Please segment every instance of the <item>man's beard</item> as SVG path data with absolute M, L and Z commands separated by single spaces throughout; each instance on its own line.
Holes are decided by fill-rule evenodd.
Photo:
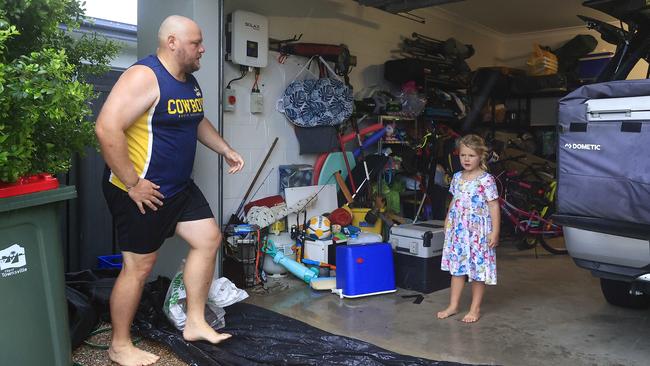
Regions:
M 183 68 L 186 73 L 192 73 L 199 70 L 200 69 L 200 65 L 199 60 L 195 58 L 188 62 L 187 59 L 187 53 L 183 51 L 182 51 L 180 52 L 179 53 L 179 58 L 184 61 L 183 62 Z
M 188 73 L 192 73 L 199 70 L 200 69 L 200 65 L 198 62 L 198 60 L 195 60 L 195 61 L 190 64 L 189 63 L 188 69 Z

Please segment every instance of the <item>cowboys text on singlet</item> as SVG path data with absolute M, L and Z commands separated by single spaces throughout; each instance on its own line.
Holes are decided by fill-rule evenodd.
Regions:
M 191 74 L 187 74 L 185 83 L 176 79 L 163 67 L 156 55 L 150 55 L 134 64 L 147 66 L 153 70 L 156 76 L 160 93 L 159 101 L 141 115 L 126 131 L 129 157 L 140 177 L 151 181 L 160 186 L 160 192 L 166 197 L 170 197 L 184 189 L 189 181 L 194 161 L 197 139 L 197 126 L 204 116 L 203 109 L 203 96 L 197 81 Z M 125 186 L 116 175 L 111 173 L 109 182 L 126 191 Z

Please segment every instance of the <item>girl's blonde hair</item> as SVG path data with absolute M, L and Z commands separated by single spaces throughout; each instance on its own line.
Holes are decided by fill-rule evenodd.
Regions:
M 473 134 L 469 134 L 462 137 L 458 142 L 458 146 L 463 145 L 470 149 L 475 151 L 480 157 L 480 168 L 485 171 L 488 171 L 487 160 L 488 152 L 488 148 L 483 138 L 477 135 Z

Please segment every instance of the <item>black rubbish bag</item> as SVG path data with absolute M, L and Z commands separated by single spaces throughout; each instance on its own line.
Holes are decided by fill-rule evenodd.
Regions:
M 85 295 L 91 305 L 99 316 L 101 320 L 110 321 L 109 310 L 109 303 L 110 295 L 116 279 L 119 273 L 119 269 L 97 269 L 93 270 L 85 270 L 78 272 L 65 273 L 66 286 L 74 289 Z
M 65 289 L 68 307 L 68 316 L 70 333 L 71 345 L 72 349 L 74 349 L 80 345 L 90 334 L 95 328 L 100 317 L 90 303 L 88 297 L 79 291 L 67 285 Z

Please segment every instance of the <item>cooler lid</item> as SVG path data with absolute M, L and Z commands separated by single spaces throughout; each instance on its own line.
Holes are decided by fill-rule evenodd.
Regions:
M 635 97 L 607 98 L 599 99 L 591 99 L 586 101 L 587 109 L 587 121 L 637 120 L 646 120 L 650 119 L 650 96 L 637 96 Z
M 391 227 L 390 231 L 391 235 L 395 235 L 406 236 L 410 237 L 421 238 L 424 233 L 429 232 L 437 232 L 444 231 L 444 221 L 438 220 L 432 220 L 411 224 L 404 224 L 396 226 Z

